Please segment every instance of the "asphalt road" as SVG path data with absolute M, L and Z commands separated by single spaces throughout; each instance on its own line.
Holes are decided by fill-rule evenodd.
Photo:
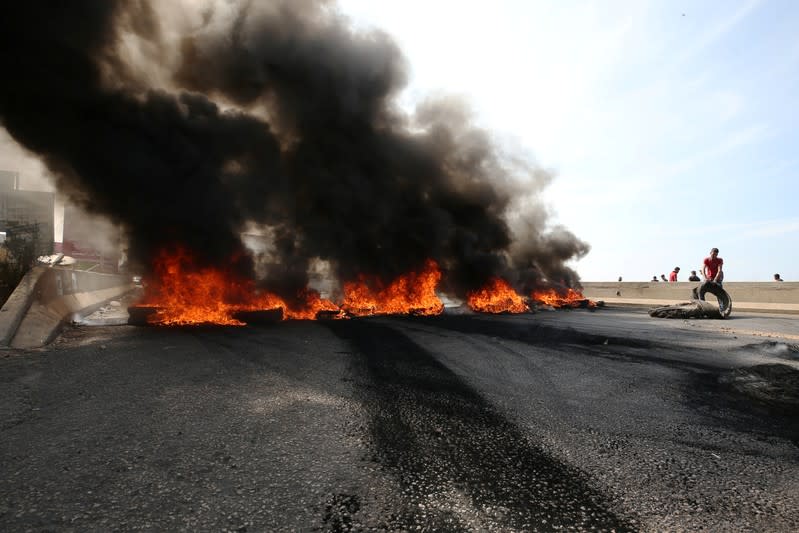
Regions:
M 69 328 L 54 344 L 37 351 L 0 351 L 0 530 L 7 531 L 659 531 L 799 531 L 799 319 L 755 314 L 717 321 L 652 319 L 642 310 L 555 311 L 521 316 L 450 315 L 431 318 L 379 318 L 324 322 L 293 322 L 242 328 L 101 326 Z

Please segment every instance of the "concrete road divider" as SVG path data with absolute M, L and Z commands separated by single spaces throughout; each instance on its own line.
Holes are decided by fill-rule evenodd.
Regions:
M 692 300 L 692 289 L 699 286 L 700 282 L 583 282 L 583 293 L 586 298 L 605 301 L 607 305 L 635 305 L 653 307 L 678 304 Z M 723 287 L 734 303 L 734 312 L 788 313 L 793 314 L 799 313 L 799 282 L 725 282 Z M 708 295 L 708 299 L 714 298 Z
M 59 332 L 62 326 L 76 316 L 89 314 L 107 302 L 126 293 L 134 288 L 130 276 L 80 271 L 67 268 L 37 266 L 29 271 L 0 310 L 0 344 L 20 348 L 29 348 L 41 346 L 53 340 Z

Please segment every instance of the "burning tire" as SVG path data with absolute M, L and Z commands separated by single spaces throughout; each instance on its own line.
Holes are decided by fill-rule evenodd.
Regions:
M 717 298 L 720 312 L 722 318 L 726 318 L 730 315 L 732 308 L 732 302 L 731 298 L 721 285 L 711 281 L 704 281 L 699 287 L 698 292 L 699 300 L 705 300 L 705 294 L 708 293 L 712 294 Z

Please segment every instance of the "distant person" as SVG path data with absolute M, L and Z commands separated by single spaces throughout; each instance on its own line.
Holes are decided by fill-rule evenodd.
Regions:
M 622 276 L 619 276 L 618 281 L 618 282 L 622 282 Z
M 677 277 L 680 270 L 680 267 L 676 266 L 670 274 L 669 277 L 668 281 L 671 282 L 678 282 Z
M 774 279 L 774 281 L 782 282 L 785 281 L 781 278 L 779 273 L 775 273 L 773 277 Z
M 654 276 L 653 274 L 653 277 L 651 281 L 652 282 L 658 282 L 660 281 L 655 274 Z
M 668 279 L 666 278 L 665 274 L 661 274 L 661 276 L 660 276 L 662 281 L 667 282 L 668 282 Z
M 703 270 L 702 270 L 705 280 L 714 282 L 720 285 L 722 284 L 724 276 L 723 269 L 723 258 L 718 257 L 719 249 L 714 247 L 710 250 L 710 255 L 704 259 L 703 264 Z
M 697 275 L 697 271 L 693 270 L 691 271 L 691 275 L 689 276 L 688 281 L 694 282 L 701 281 L 701 278 Z

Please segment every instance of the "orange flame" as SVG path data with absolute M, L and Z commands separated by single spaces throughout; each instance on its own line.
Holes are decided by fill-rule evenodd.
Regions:
M 320 312 L 327 312 L 334 313 L 333 318 L 345 318 L 340 308 L 331 301 L 322 298 L 318 291 L 311 289 L 305 289 L 300 296 L 303 300 L 302 305 L 298 308 L 284 306 L 284 318 L 292 320 L 314 320 Z
M 491 313 L 522 313 L 530 310 L 521 298 L 504 279 L 494 277 L 484 287 L 467 295 L 467 303 L 470 308 L 476 312 Z
M 352 315 L 361 316 L 384 314 L 399 314 L 436 315 L 443 312 L 444 305 L 436 294 L 435 290 L 441 276 L 437 263 L 432 260 L 427 260 L 421 272 L 413 272 L 400 276 L 384 287 L 376 280 L 370 280 L 361 275 L 357 281 L 344 283 L 344 298 L 341 308 Z
M 253 280 L 242 278 L 234 273 L 235 257 L 231 262 L 231 268 L 196 268 L 194 258 L 188 251 L 179 248 L 171 253 L 162 252 L 154 261 L 153 280 L 145 286 L 145 298 L 137 305 L 157 308 L 155 312 L 147 316 L 148 323 L 166 325 L 215 324 L 226 325 L 245 325 L 235 315 L 240 312 L 281 310 L 282 319 L 297 320 L 312 320 L 325 313 L 332 318 L 394 314 L 437 315 L 443 313 L 444 305 L 435 292 L 442 275 L 436 262 L 432 260 L 426 261 L 422 269 L 399 276 L 386 286 L 374 278 L 359 276 L 358 280 L 345 283 L 343 289 L 343 301 L 340 307 L 329 300 L 325 299 L 315 290 L 307 288 L 294 300 L 288 302 L 275 294 L 259 290 Z M 493 278 L 481 289 L 467 294 L 467 304 L 473 311 L 485 313 L 522 313 L 530 310 L 524 299 L 502 278 Z M 532 301 L 556 307 L 596 307 L 596 303 L 584 298 L 580 292 L 572 289 L 559 292 L 553 289 L 532 292 Z
M 531 299 L 536 302 L 558 308 L 565 307 L 577 308 L 578 307 L 595 307 L 596 303 L 584 297 L 580 291 L 569 288 L 564 293 L 560 293 L 554 289 L 534 291 L 531 295 Z
M 319 311 L 339 311 L 338 307 L 328 300 L 322 299 L 317 291 L 308 289 L 301 295 L 302 304 L 298 307 L 291 307 L 281 298 L 269 292 L 259 292 L 253 280 L 243 279 L 230 272 L 215 268 L 193 269 L 194 257 L 184 249 L 178 249 L 172 253 L 162 252 L 154 261 L 154 282 L 146 286 L 145 298 L 138 306 L 154 306 L 158 310 L 147 318 L 149 323 L 167 325 L 216 324 L 223 325 L 245 325 L 234 317 L 235 312 L 282 309 L 283 319 L 314 319 Z

